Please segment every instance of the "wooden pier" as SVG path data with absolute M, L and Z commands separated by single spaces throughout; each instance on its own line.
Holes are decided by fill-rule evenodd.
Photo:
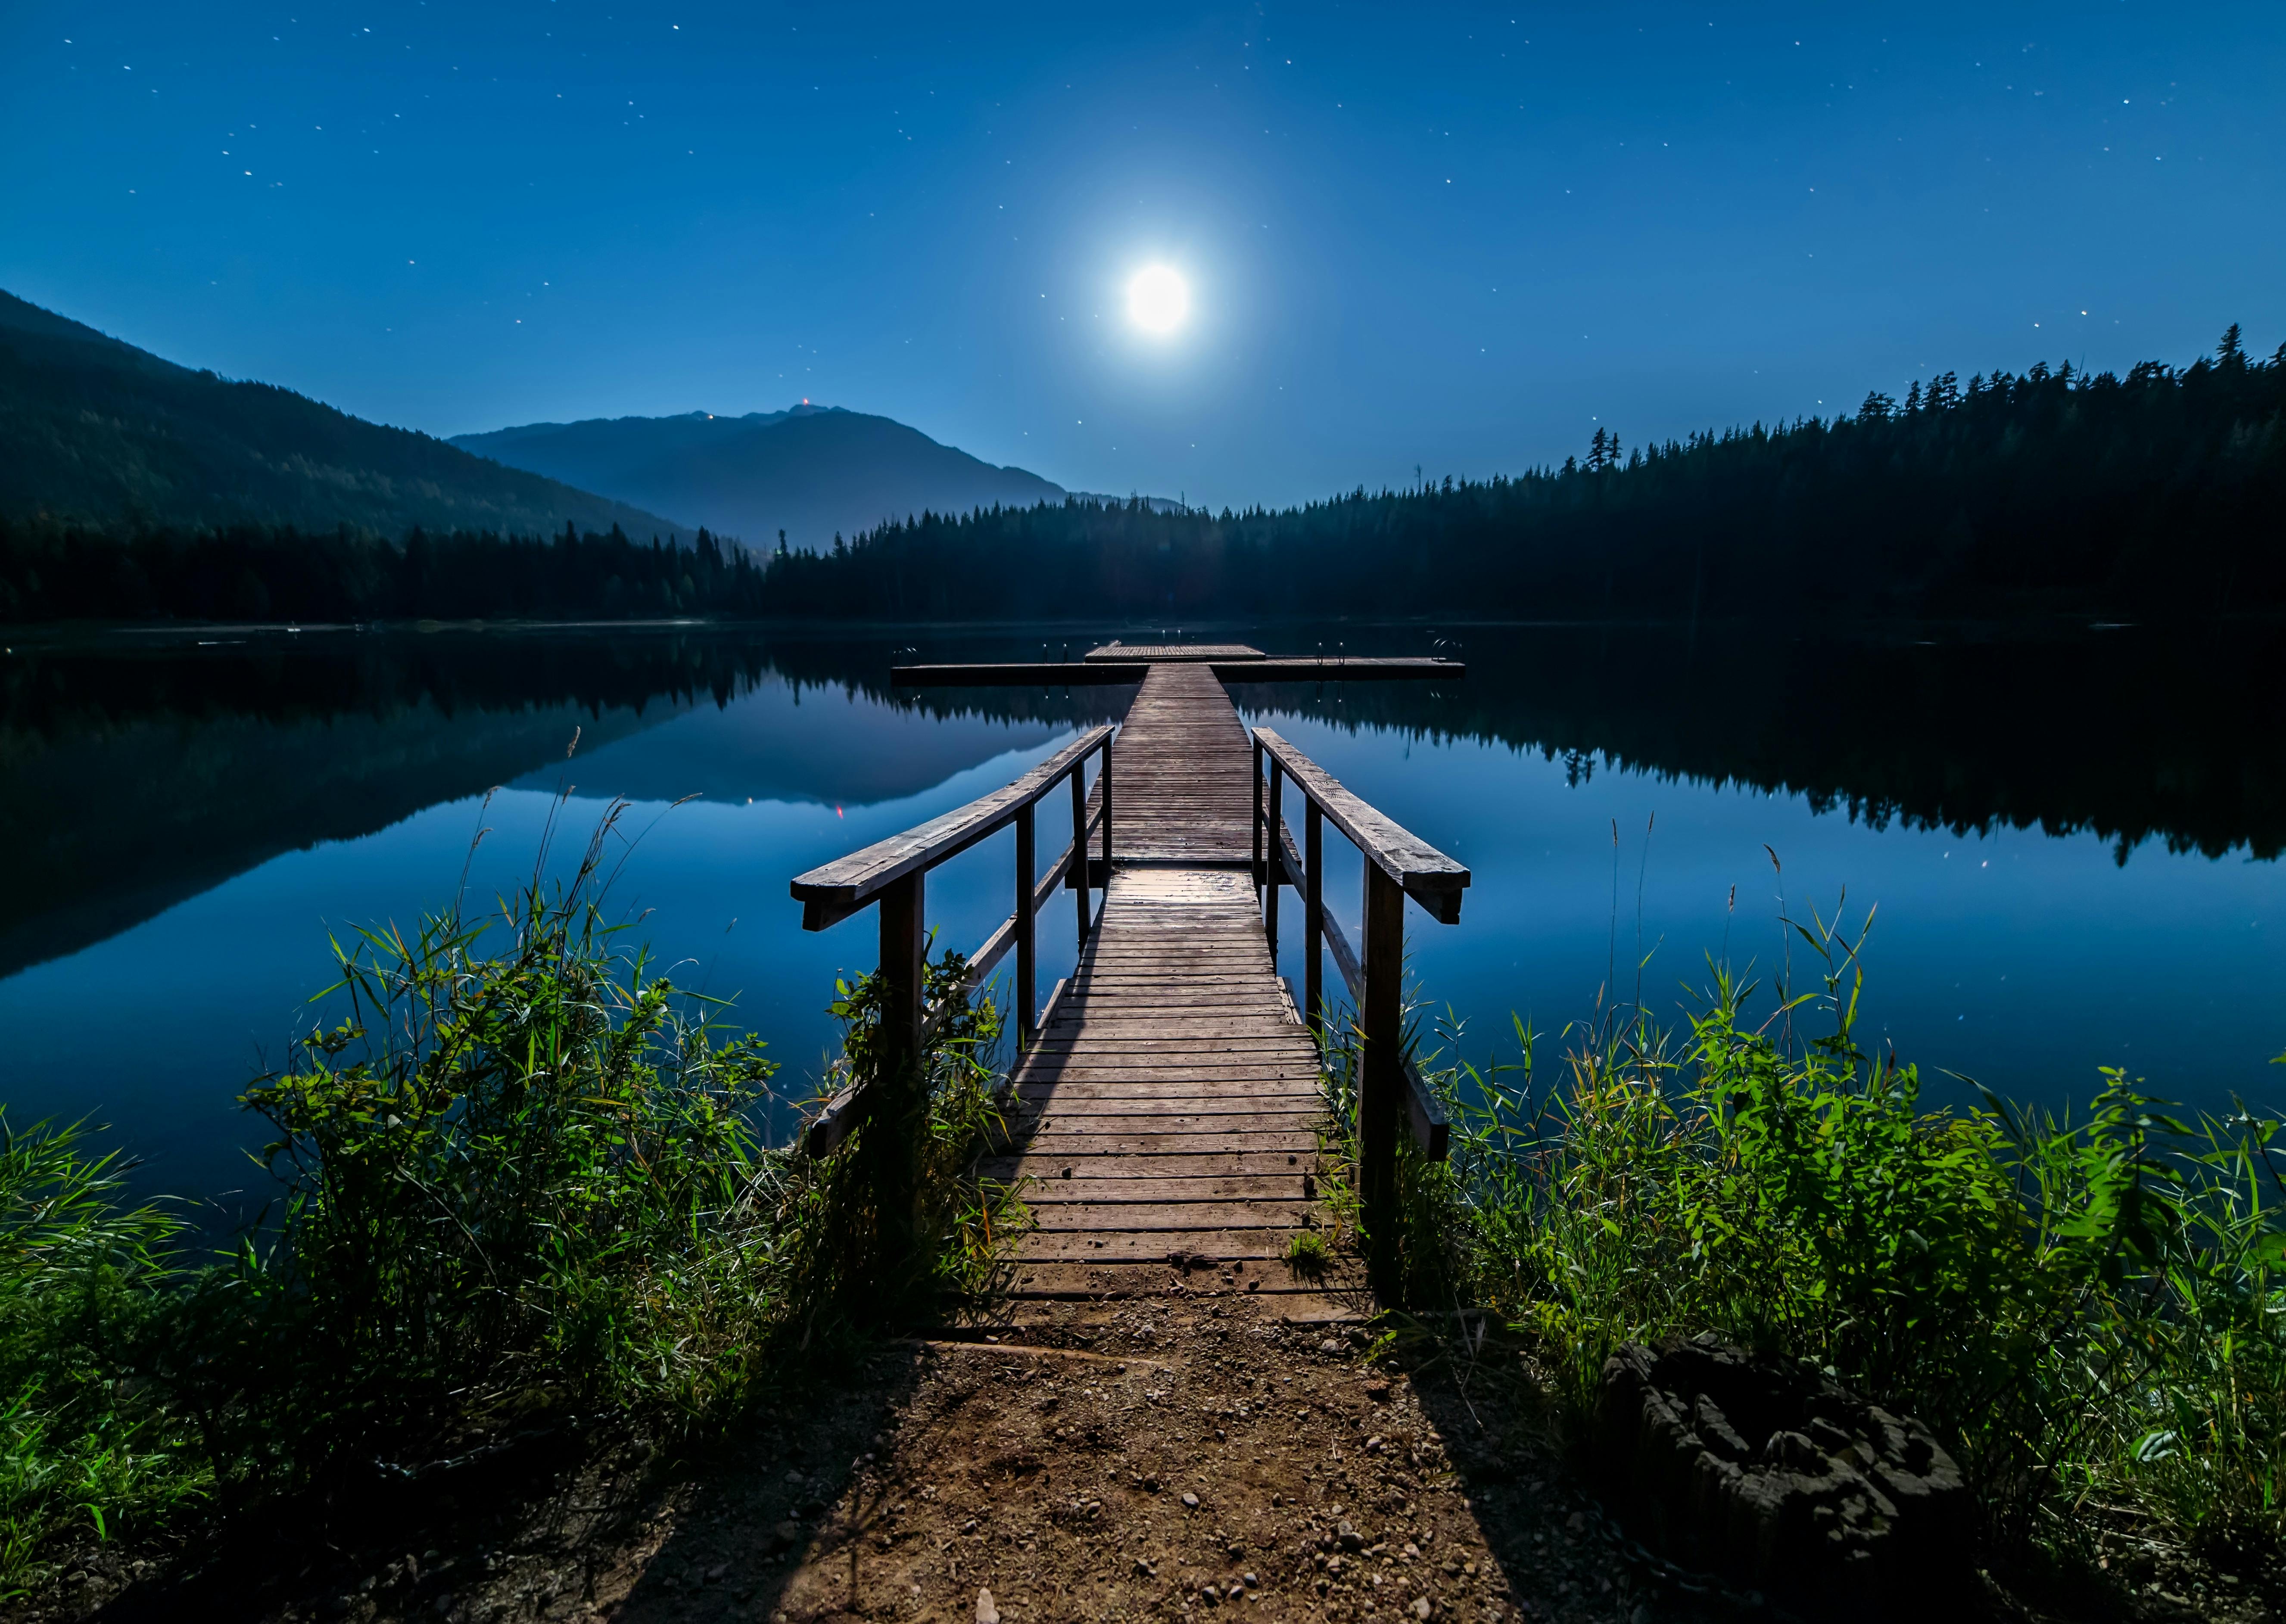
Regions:
M 1408 1127 L 1426 1155 L 1443 1154 L 1443 1122 L 1400 1049 L 1403 908 L 1408 895 L 1440 922 L 1456 922 L 1468 871 L 1382 816 L 1267 729 L 1249 735 L 1221 675 L 1289 666 L 1244 646 L 1099 649 L 1083 663 L 1092 673 L 1132 670 L 1139 687 L 1120 727 L 1095 729 L 1002 791 L 794 880 L 809 928 L 821 928 L 878 902 L 893 1046 L 910 1053 L 925 1041 L 932 1016 L 920 999 L 926 871 L 1012 824 L 1017 848 L 1012 914 L 972 960 L 971 987 L 981 987 L 1011 952 L 1019 1049 L 1011 1074 L 1007 1141 L 985 1171 L 1019 1185 L 1037 1226 L 1017 1243 L 1006 1286 L 1014 1299 L 1122 1297 L 1166 1289 L 1310 1297 L 1360 1280 L 1338 1257 L 1331 1280 L 1288 1266 L 1296 1234 L 1334 1228 L 1321 1200 L 1321 1136 L 1329 1125 L 1321 1076 L 1335 1048 L 1360 1047 L 1357 1179 L 1376 1275 L 1394 1263 L 1391 1213 L 1398 1135 Z M 1079 962 L 1036 1020 L 1035 919 L 1059 884 L 1076 891 Z M 1364 942 L 1349 943 L 1322 898 L 1323 827 L 1328 821 L 1365 855 Z M 1033 839 L 1034 808 L 1067 784 L 1079 837 L 1040 874 Z M 1300 896 L 1305 988 L 1290 987 L 1276 972 L 1280 889 Z M 831 1149 L 855 1123 L 892 1112 L 889 1102 L 850 1097 L 831 1101 L 810 1129 L 813 1150 Z M 1347 677 L 1463 674 L 1454 662 L 1344 662 Z M 1037 682 L 1005 667 L 936 667 L 918 680 Z M 1320 966 L 1329 955 L 1347 988 L 1349 1018 L 1329 1022 Z M 1303 800 L 1304 837 L 1297 842 L 1283 815 L 1289 791 Z

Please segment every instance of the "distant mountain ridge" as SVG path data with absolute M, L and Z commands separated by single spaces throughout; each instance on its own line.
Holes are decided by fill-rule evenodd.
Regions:
M 635 539 L 690 537 L 692 525 L 466 452 L 427 434 L 371 423 L 278 386 L 234 381 L 182 367 L 0 291 L 0 516 L 48 516 L 107 525 L 224 526 L 246 524 L 331 532 L 341 524 L 399 539 L 414 526 L 517 534 L 552 533 L 568 524 L 606 532 L 616 524 Z
M 774 550 L 781 530 L 792 546 L 824 548 L 836 533 L 854 537 L 882 522 L 918 514 L 1064 502 L 1067 490 L 1024 469 L 992 465 L 887 417 L 804 402 L 786 410 L 733 415 L 705 413 L 532 424 L 452 438 L 456 447 L 625 501 L 677 513 L 759 550 Z

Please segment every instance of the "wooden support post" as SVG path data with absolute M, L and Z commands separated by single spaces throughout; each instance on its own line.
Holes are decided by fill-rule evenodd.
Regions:
M 1281 887 L 1288 879 L 1283 847 L 1282 773 L 1274 758 L 1270 765 L 1266 824 L 1265 833 L 1267 861 L 1266 883 L 1264 901 L 1265 933 L 1273 965 L 1276 964 L 1279 944 L 1279 909 Z
M 1070 772 L 1073 833 L 1072 837 L 1073 871 L 1070 879 L 1076 896 L 1076 927 L 1078 946 L 1084 950 L 1088 939 L 1090 921 L 1088 894 L 1090 885 L 1084 759 L 1075 762 Z
M 1028 1049 L 1037 1037 L 1037 966 L 1034 895 L 1037 885 L 1034 804 L 1028 803 L 1020 810 L 1015 822 L 1015 864 L 1014 903 L 1016 967 L 1014 989 L 1020 1044 Z
M 1323 1043 L 1323 916 L 1322 906 L 1323 819 L 1316 800 L 1305 798 L 1305 868 L 1304 897 L 1305 969 L 1305 1020 L 1313 1037 Z
M 1258 895 L 1265 883 L 1266 871 L 1264 862 L 1264 822 L 1263 775 L 1265 755 L 1264 748 L 1257 738 L 1253 746 L 1252 796 L 1253 803 L 1251 860 L 1253 883 Z
M 885 1250 L 889 1258 L 902 1261 L 916 1243 L 919 1145 L 927 1108 L 919 1068 L 923 1011 L 925 873 L 918 871 L 887 885 L 879 895 L 879 963 L 882 1000 L 879 1073 L 871 1087 L 875 1098 L 863 1134 Z
M 1392 1303 L 1397 1290 L 1399 1249 L 1396 1179 L 1397 1138 L 1403 1122 L 1405 1089 L 1402 1047 L 1402 989 L 1405 895 L 1400 886 L 1370 859 L 1365 863 L 1364 999 L 1359 1013 L 1363 1048 L 1359 1124 L 1360 1193 L 1369 1242 L 1368 1274 L 1373 1289 Z
M 1112 837 L 1113 819 L 1112 740 L 1108 735 L 1102 747 L 1103 762 L 1100 776 L 1101 791 L 1103 858 L 1107 902 L 1113 854 Z

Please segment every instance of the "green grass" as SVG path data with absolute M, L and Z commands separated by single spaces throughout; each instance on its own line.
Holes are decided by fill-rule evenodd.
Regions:
M 1325 1238 L 1315 1231 L 1301 1231 L 1290 1236 L 1283 1256 L 1289 1269 L 1297 1276 L 1313 1281 L 1322 1279 L 1333 1264 L 1333 1253 Z
M 866 1171 L 866 1126 L 823 1160 L 764 1143 L 756 1128 L 776 1069 L 753 1037 L 728 1029 L 721 1005 L 678 989 L 604 910 L 605 863 L 621 808 L 611 808 L 567 880 L 532 883 L 485 916 L 447 908 L 409 932 L 375 931 L 335 944 L 340 979 L 319 996 L 328 1019 L 243 1098 L 273 1131 L 263 1156 L 280 1181 L 272 1218 L 220 1257 L 185 1254 L 185 1226 L 166 1208 L 126 1201 L 117 1164 L 69 1128 L 0 1137 L 0 1591 L 35 1586 L 61 1549 L 242 1511 L 380 1463 L 409 1470 L 510 1430 L 627 1417 L 686 1434 L 721 1426 L 758 1388 L 954 1292 L 979 1289 L 1024 1212 L 1009 1191 L 974 1176 L 977 1147 L 993 1121 L 997 1012 L 962 996 L 957 956 L 928 966 L 928 988 L 947 1013 L 919 1064 L 918 1155 L 910 1220 L 885 1229 Z M 845 1049 L 830 1084 L 876 1070 L 880 987 L 868 976 L 837 986 Z
M 94 1153 L 82 1126 L 43 1123 L 17 1132 L 0 1116 L 0 1598 L 18 1594 L 48 1548 L 69 1537 L 106 1537 L 160 1525 L 205 1500 L 211 1478 L 192 1425 L 131 1376 L 162 1300 L 159 1288 L 169 1276 L 169 1252 L 184 1226 L 166 1208 L 126 1202 L 118 1155 Z
M 2124 1533 L 2228 1565 L 2276 1558 L 2286 1534 L 2286 1231 L 2280 1225 L 2282 1122 L 2245 1111 L 2188 1116 L 2107 1070 L 2089 1114 L 2078 1120 L 2005 1106 L 1925 1110 L 1913 1067 L 1862 1052 L 1854 1037 L 1861 946 L 1823 921 L 1801 933 L 1820 958 L 1821 988 L 1764 999 L 1720 966 L 1688 1030 L 1661 1031 L 1640 1015 L 1575 1029 L 1559 1062 L 1546 1064 L 1538 1036 L 1517 1026 L 1516 1058 L 1494 1067 L 1428 1060 L 1454 1124 L 1448 1162 L 1402 1161 L 1406 1299 L 1416 1310 L 1487 1309 L 1521 1340 L 1565 1415 L 1586 1415 L 1606 1356 L 1620 1343 L 1712 1329 L 1739 1343 L 1812 1360 L 1883 1402 L 1915 1412 L 1954 1448 L 1980 1497 L 1988 1546 L 2092 1565 L 2098 1538 Z M 1352 1084 L 1339 1056 L 1329 1082 L 1337 1107 Z

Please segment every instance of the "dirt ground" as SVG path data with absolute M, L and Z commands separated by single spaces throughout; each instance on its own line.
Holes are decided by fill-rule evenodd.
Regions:
M 837 1382 L 762 1411 L 706 1458 L 670 1460 L 633 1442 L 596 1457 L 549 1460 L 546 1443 L 410 1487 L 392 1505 L 256 1549 L 186 1551 L 162 1567 L 93 1561 L 36 1617 L 390 1620 L 959 1620 L 959 1624 L 1189 1617 L 1225 1611 L 1252 1620 L 1522 1620 L 1633 1624 L 1730 1616 L 1732 1602 L 1677 1581 L 1612 1532 L 1548 1452 L 1525 1392 L 1496 1355 L 1470 1365 L 1459 1341 L 1411 1375 L 1362 1362 L 1366 1332 L 1324 1300 L 1193 1295 L 1171 1282 L 1165 1296 L 1048 1309 L 1030 1323 L 887 1343 Z M 511 1486 L 553 1480 L 555 1490 L 536 1502 Z
M 671 1455 L 642 1441 L 542 1433 L 396 1487 L 174 1552 L 92 1551 L 51 1595 L 11 1611 L 29 1620 L 558 1620 L 1016 1624 L 1072 1620 L 1469 1620 L 1475 1624 L 1708 1624 L 1784 1616 L 1661 1565 L 1612 1528 L 1554 1455 L 1515 1351 L 1422 1338 L 1371 1364 L 1359 1320 L 1323 1299 L 1194 1295 L 1174 1281 L 1162 1296 L 1046 1308 L 1029 1321 L 884 1343 L 827 1383 L 784 1396 L 702 1457 Z M 2075 1606 L 2023 1607 L 1996 1588 L 1962 1615 L 2007 1620 L 2092 1616 L 2249 1620 L 2274 1616 L 2261 1596 L 2161 1573 Z

